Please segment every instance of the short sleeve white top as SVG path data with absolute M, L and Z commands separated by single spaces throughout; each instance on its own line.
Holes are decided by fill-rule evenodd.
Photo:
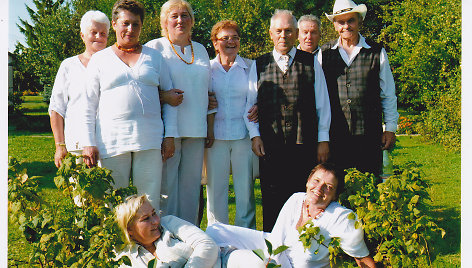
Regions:
M 269 240 L 274 244 L 274 248 L 282 244 L 290 247 L 281 254 L 281 258 L 286 256 L 291 263 L 291 267 L 303 268 L 322 267 L 329 267 L 329 249 L 314 242 L 307 251 L 304 250 L 302 242 L 299 241 L 299 234 L 296 227 L 300 217 L 303 202 L 307 193 L 300 192 L 292 195 L 284 205 L 278 217 L 275 225 L 269 236 Z M 321 217 L 312 221 L 316 226 L 320 227 L 320 234 L 326 238 L 324 244 L 328 245 L 332 237 L 339 237 L 342 250 L 347 254 L 353 257 L 359 258 L 368 256 L 369 252 L 364 241 L 364 233 L 362 228 L 354 228 L 355 220 L 349 220 L 348 215 L 353 212 L 336 202 L 331 202 Z M 313 253 L 318 250 L 318 254 Z
M 66 147 L 68 151 L 76 151 L 82 149 L 82 145 L 80 142 L 80 134 L 78 130 L 79 122 L 84 107 L 80 105 L 80 97 L 85 91 L 85 76 L 86 69 L 79 59 L 77 55 L 66 59 L 62 62 L 56 76 L 50 99 L 49 109 L 49 115 L 53 111 L 57 112 L 60 116 L 64 118 L 64 131 Z
M 153 149 L 160 149 L 164 133 L 158 89 L 167 90 L 172 89 L 172 84 L 165 61 L 159 52 L 147 47 L 143 47 L 139 58 L 133 67 L 127 66 L 117 55 L 110 47 L 93 54 L 87 68 L 87 77 L 85 101 L 85 128 L 87 133 L 83 146 L 97 146 L 102 159 L 132 151 L 137 151 Z M 164 105 L 163 119 L 166 124 L 165 137 L 176 137 L 176 113 L 175 108 L 168 105 Z
M 199 43 L 191 41 L 194 51 L 194 62 L 191 64 L 187 64 L 178 57 L 175 53 L 178 53 L 187 63 L 192 61 L 191 45 L 186 46 L 183 54 L 180 46 L 174 44 L 175 52 L 174 52 L 168 39 L 164 37 L 161 38 L 152 40 L 144 45 L 156 49 L 161 52 L 169 68 L 174 88 L 176 88 L 184 91 L 183 95 L 184 97 L 182 102 L 177 108 L 177 127 L 180 137 L 206 137 L 207 133 L 207 127 L 206 118 L 208 110 L 208 93 L 210 86 L 210 63 L 208 54 L 204 46 Z

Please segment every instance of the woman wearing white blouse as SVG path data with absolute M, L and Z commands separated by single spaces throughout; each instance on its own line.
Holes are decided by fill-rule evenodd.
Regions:
M 85 45 L 85 51 L 81 54 L 65 59 L 61 64 L 56 76 L 50 100 L 49 110 L 51 126 L 53 133 L 56 146 L 56 150 L 54 160 L 56 167 L 60 168 L 62 160 L 68 152 L 80 155 L 82 146 L 79 142 L 78 122 L 83 108 L 78 101 L 84 92 L 85 71 L 91 57 L 94 53 L 103 49 L 106 47 L 110 23 L 108 18 L 103 12 L 90 10 L 83 15 L 80 25 L 81 30 L 80 35 Z
M 154 207 L 159 210 L 159 204 L 163 161 L 172 156 L 174 151 L 173 139 L 176 135 L 176 113 L 175 108 L 167 104 L 163 104 L 163 119 L 161 119 L 161 111 L 158 88 L 169 91 L 172 87 L 172 82 L 168 72 L 167 66 L 161 54 L 157 51 L 140 45 L 139 38 L 144 17 L 144 8 L 142 4 L 134 0 L 120 0 L 114 4 L 112 12 L 112 25 L 116 33 L 117 43 L 95 54 L 91 59 L 87 69 L 87 75 L 84 117 L 86 131 L 83 154 L 85 165 L 94 166 L 100 156 L 101 165 L 111 170 L 115 183 L 116 188 L 127 187 L 131 177 L 140 195 L 146 193 L 152 197 Z
M 253 153 L 251 149 L 251 142 L 248 135 L 248 129 L 251 125 L 245 125 L 249 83 L 248 85 L 248 74 L 252 61 L 238 56 L 240 45 L 240 31 L 236 21 L 224 20 L 214 25 L 211 32 L 211 39 L 217 54 L 216 58 L 211 60 L 212 88 L 216 95 L 218 106 L 216 114 L 214 114 L 214 134 L 215 140 L 212 147 L 208 148 L 207 163 L 207 211 L 208 225 L 218 222 L 228 223 L 228 192 L 230 165 L 232 168 L 233 182 L 236 199 L 236 208 L 235 225 L 255 229 L 255 211 L 252 168 Z
M 177 129 L 179 137 L 175 139 L 175 155 L 166 161 L 163 176 L 163 191 L 168 196 L 166 202 L 161 204 L 163 213 L 177 216 L 192 223 L 197 224 L 204 145 L 207 134 L 208 95 L 210 80 L 210 70 L 209 57 L 204 46 L 196 42 L 191 41 L 191 30 L 194 24 L 194 14 L 189 3 L 182 0 L 169 0 L 162 6 L 160 16 L 162 34 L 164 37 L 150 41 L 146 45 L 161 52 L 167 63 L 174 86 L 183 91 L 183 102 L 176 108 L 178 113 L 177 118 Z

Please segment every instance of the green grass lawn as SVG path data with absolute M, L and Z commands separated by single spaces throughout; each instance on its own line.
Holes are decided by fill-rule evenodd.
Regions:
M 401 165 L 410 161 L 414 161 L 421 166 L 425 179 L 430 183 L 431 204 L 433 208 L 432 212 L 441 227 L 445 229 L 447 233 L 443 241 L 438 241 L 433 245 L 436 249 L 437 257 L 433 262 L 433 267 L 460 267 L 460 154 L 447 151 L 439 145 L 424 141 L 419 137 L 400 136 L 397 145 L 392 154 L 392 159 L 395 165 Z M 51 133 L 37 133 L 9 131 L 8 153 L 25 163 L 29 176 L 41 176 L 42 194 L 54 199 L 58 192 L 54 185 L 53 179 L 55 175 L 56 169 L 53 163 L 54 143 Z M 9 263 L 13 266 L 13 261 L 28 262 L 28 254 L 33 251 L 16 227 L 15 223 L 9 221 L 8 248 Z M 259 180 L 256 180 L 255 192 L 256 196 L 256 203 L 257 229 L 262 230 L 262 213 Z M 230 222 L 234 223 L 235 205 L 234 195 L 231 185 L 230 192 L 229 208 L 230 214 Z M 200 227 L 206 229 L 206 211 Z

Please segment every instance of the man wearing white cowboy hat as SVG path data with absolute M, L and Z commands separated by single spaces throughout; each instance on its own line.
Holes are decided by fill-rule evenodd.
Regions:
M 322 46 L 321 51 L 318 55 L 318 60 L 322 65 L 326 78 L 330 100 L 332 117 L 330 132 L 330 145 L 331 161 L 345 168 L 354 167 L 364 172 L 369 172 L 379 175 L 381 171 L 382 161 L 382 151 L 390 148 L 394 145 L 398 119 L 397 100 L 395 93 L 395 86 L 385 50 L 380 44 L 366 40 L 359 32 L 359 28 L 367 13 L 367 7 L 363 4 L 358 5 L 351 0 L 336 0 L 332 14 L 325 14 L 332 23 L 339 34 L 339 38 Z M 385 125 L 385 131 L 382 130 L 382 114 Z

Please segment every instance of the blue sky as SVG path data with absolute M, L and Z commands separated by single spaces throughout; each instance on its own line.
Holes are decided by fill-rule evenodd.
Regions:
M 8 45 L 8 51 L 12 52 L 14 51 L 16 42 L 18 41 L 25 44 L 24 38 L 23 34 L 20 33 L 16 24 L 20 22 L 19 19 L 20 18 L 29 20 L 29 15 L 26 9 L 25 4 L 31 7 L 34 7 L 32 0 L 9 0 L 9 8 L 8 31 L 8 36 L 9 40 Z

